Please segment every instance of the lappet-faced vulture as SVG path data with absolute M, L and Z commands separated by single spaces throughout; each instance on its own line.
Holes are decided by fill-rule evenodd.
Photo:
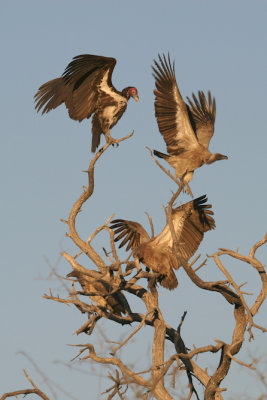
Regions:
M 169 55 L 161 57 L 159 54 L 159 62 L 154 60 L 155 66 L 152 67 L 155 80 L 156 89 L 154 90 L 155 98 L 155 114 L 160 132 L 165 140 L 168 154 L 154 150 L 155 155 L 166 160 L 175 170 L 176 177 L 183 178 L 186 183 L 191 180 L 195 169 L 199 168 L 204 164 L 210 164 L 218 160 L 227 159 L 228 157 L 219 153 L 212 154 L 208 149 L 210 141 L 214 133 L 214 128 L 216 112 L 216 104 L 209 91 L 207 100 L 202 90 L 198 92 L 198 98 L 192 93 L 193 101 L 188 98 L 189 106 L 184 102 L 179 90 L 176 80 L 174 63 L 171 63 Z
M 115 233 L 115 241 L 121 241 L 120 248 L 127 244 L 126 251 L 133 249 L 133 256 L 138 258 L 148 269 L 157 273 L 159 282 L 162 286 L 171 290 L 177 287 L 178 282 L 173 270 L 179 268 L 184 260 L 187 261 L 192 257 L 197 250 L 203 238 L 204 233 L 215 228 L 215 222 L 212 216 L 211 205 L 206 204 L 208 198 L 204 195 L 198 198 L 176 208 L 172 210 L 172 221 L 178 244 L 178 253 L 174 253 L 173 248 L 173 239 L 168 222 L 161 233 L 152 239 L 145 230 L 139 223 L 126 220 L 118 219 L 111 221 L 111 227 Z
M 46 113 L 64 103 L 69 113 L 69 117 L 80 122 L 86 118 L 90 118 L 93 114 L 92 123 L 92 140 L 91 151 L 95 152 L 100 143 L 100 137 L 103 132 L 107 141 L 112 142 L 116 141 L 110 135 L 110 129 L 115 125 L 125 112 L 128 100 L 132 97 L 138 102 L 138 93 L 136 87 L 128 86 L 120 92 L 113 86 L 111 78 L 113 70 L 116 64 L 116 59 L 95 55 L 84 54 L 76 56 L 67 66 L 62 76 L 47 82 L 41 86 L 35 96 L 35 99 L 37 112 L 42 109 L 42 114 Z
M 121 291 L 119 291 L 109 295 L 109 293 L 113 290 L 111 285 L 103 279 L 101 273 L 94 271 L 94 275 L 99 275 L 99 278 L 94 278 L 81 272 L 77 270 L 74 270 L 68 274 L 67 277 L 76 277 L 83 290 L 84 294 L 96 293 L 96 295 L 89 296 L 93 302 L 95 302 L 99 306 L 104 308 L 113 313 L 117 315 L 126 314 L 131 312 L 127 300 Z

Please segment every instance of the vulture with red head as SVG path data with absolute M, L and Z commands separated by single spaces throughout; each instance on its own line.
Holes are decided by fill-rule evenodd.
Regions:
M 189 106 L 185 103 L 180 93 L 176 80 L 174 63 L 171 63 L 169 55 L 161 57 L 159 54 L 159 62 L 154 60 L 155 66 L 152 67 L 155 80 L 156 89 L 154 90 L 155 98 L 155 114 L 160 132 L 163 137 L 167 147 L 167 154 L 154 150 L 155 155 L 166 160 L 175 170 L 176 177 L 183 178 L 187 184 L 191 179 L 195 170 L 205 164 L 210 164 L 218 160 L 227 159 L 228 157 L 219 153 L 212 154 L 209 150 L 209 144 L 214 132 L 214 128 L 216 112 L 216 103 L 210 92 L 208 92 L 208 99 L 202 91 L 198 91 L 198 98 L 192 93 L 193 101 L 188 98 Z
M 215 228 L 215 222 L 212 216 L 211 205 L 206 204 L 208 198 L 204 195 L 198 198 L 176 208 L 172 210 L 172 221 L 178 244 L 178 252 L 174 254 L 173 247 L 173 239 L 168 222 L 160 234 L 152 239 L 145 230 L 139 223 L 126 220 L 118 219 L 111 221 L 111 227 L 114 231 L 115 235 L 115 242 L 120 241 L 119 249 L 127 244 L 126 251 L 133 249 L 133 256 L 137 258 L 150 270 L 156 272 L 158 276 L 158 280 L 162 286 L 171 290 L 177 287 L 178 282 L 173 270 L 179 268 L 182 264 L 184 260 L 187 261 L 195 254 L 203 238 L 204 233 Z
M 100 139 L 101 133 L 105 135 L 107 142 L 116 142 L 110 135 L 110 131 L 122 116 L 126 110 L 128 100 L 132 97 L 138 102 L 138 93 L 136 88 L 132 86 L 128 86 L 120 92 L 112 84 L 112 74 L 117 59 L 95 55 L 84 54 L 76 56 L 67 66 L 62 76 L 47 82 L 41 86 L 35 96 L 36 108 L 38 113 L 42 108 L 42 114 L 46 113 L 64 103 L 69 113 L 69 117 L 80 122 L 86 118 L 92 117 L 92 140 L 91 151 L 95 152 L 100 143 Z

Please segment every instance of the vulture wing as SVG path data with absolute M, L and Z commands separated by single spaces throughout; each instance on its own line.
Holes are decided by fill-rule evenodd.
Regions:
M 193 101 L 186 97 L 190 105 L 188 108 L 188 112 L 190 119 L 198 140 L 200 144 L 207 148 L 209 147 L 209 143 L 214 133 L 214 128 L 216 113 L 216 105 L 215 98 L 212 98 L 210 91 L 208 91 L 208 102 L 204 93 L 199 90 L 198 95 L 199 99 L 192 93 Z
M 113 97 L 119 96 L 118 91 L 112 86 L 111 76 L 116 63 L 116 59 L 101 56 L 91 55 L 80 55 L 73 58 L 66 68 L 61 78 L 54 79 L 41 86 L 35 96 L 36 106 L 37 111 L 43 108 L 42 113 L 46 113 L 55 108 L 65 101 L 70 117 L 75 120 L 81 121 L 85 118 L 89 118 L 96 109 L 101 95 L 105 94 L 108 100 L 114 101 Z
M 116 64 L 116 60 L 113 58 L 86 54 L 84 55 L 79 55 L 73 58 L 73 59 L 66 68 L 63 74 L 63 78 L 66 85 L 72 85 L 73 89 L 72 99 L 72 103 L 69 107 L 66 103 L 69 110 L 70 117 L 80 121 L 91 116 L 91 114 L 95 111 L 98 104 L 99 95 L 101 95 L 105 91 L 110 100 L 113 100 L 113 96 L 118 93 L 112 84 L 111 78 L 113 70 Z
M 215 228 L 215 222 L 212 216 L 214 214 L 211 209 L 211 205 L 207 204 L 207 197 L 204 195 L 178 207 L 172 211 L 172 220 L 174 228 L 179 244 L 179 250 L 180 254 L 184 259 L 189 260 L 197 250 L 204 236 L 204 233 Z M 143 227 L 138 223 L 126 220 L 118 219 L 111 222 L 111 227 L 114 231 L 115 235 L 115 242 L 122 240 L 119 247 L 120 248 L 127 244 L 126 250 L 147 247 L 151 250 L 155 250 L 167 251 L 172 248 L 173 242 L 171 233 L 168 223 L 164 228 L 154 239 L 151 239 Z
M 189 260 L 197 250 L 204 236 L 204 232 L 215 228 L 215 222 L 212 216 L 213 212 L 210 210 L 211 206 L 206 204 L 207 200 L 206 194 L 200 197 L 178 207 L 172 211 L 172 220 L 174 229 L 179 245 L 179 253 L 184 259 Z M 169 248 L 171 249 L 173 245 L 173 241 L 169 225 L 167 224 L 159 235 L 149 243 L 156 248 L 161 247 Z
M 182 209 L 189 209 L 189 216 L 185 220 L 178 239 L 179 243 L 179 250 L 182 256 L 187 260 L 188 260 L 194 255 L 198 248 L 204 236 L 204 233 L 215 228 L 215 222 L 212 216 L 214 214 L 211 210 L 211 204 L 206 204 L 207 200 L 206 194 L 202 196 L 193 200 L 173 210 L 173 215 L 174 227 L 178 224 L 181 217 Z
M 149 236 L 145 229 L 139 223 L 131 221 L 119 219 L 111 221 L 111 229 L 113 229 L 115 234 L 115 242 L 119 241 L 119 240 L 123 239 L 118 248 L 120 248 L 127 244 L 126 251 L 133 248 L 133 250 L 141 244 L 146 242 L 150 240 Z
M 63 78 L 58 78 L 47 82 L 41 86 L 37 92 L 34 97 L 36 103 L 35 110 L 36 108 L 38 113 L 43 107 L 42 114 L 47 113 L 53 109 L 54 109 L 63 103 L 63 102 L 70 103 L 71 96 L 72 92 L 72 85 L 65 85 Z
M 155 80 L 156 88 L 154 91 L 155 97 L 155 114 L 160 132 L 163 136 L 167 146 L 167 150 L 170 155 L 178 155 L 185 150 L 189 150 L 199 145 L 190 120 L 187 107 L 180 93 L 176 80 L 174 63 L 172 64 L 168 54 L 168 58 L 159 55 L 159 62 L 154 60 L 155 66 L 152 67 Z
M 172 210 L 172 219 L 173 225 L 179 244 L 178 254 L 175 255 L 173 251 L 173 241 L 169 225 L 167 224 L 159 235 L 152 239 L 150 239 L 148 234 L 140 224 L 135 222 L 118 219 L 113 221 L 111 227 L 114 231 L 116 236 L 115 241 L 123 240 L 121 241 L 119 248 L 127 244 L 127 252 L 131 247 L 134 251 L 134 256 L 138 257 L 146 267 L 159 274 L 160 274 L 159 280 L 161 285 L 171 290 L 177 287 L 178 283 L 177 279 L 172 269 L 178 269 L 184 259 L 189 260 L 197 250 L 203 238 L 205 232 L 215 228 L 215 222 L 212 216 L 211 205 L 206 204 L 207 200 L 206 194 L 177 208 Z

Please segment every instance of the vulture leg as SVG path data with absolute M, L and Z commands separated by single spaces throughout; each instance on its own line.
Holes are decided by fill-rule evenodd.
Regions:
M 112 145 L 113 147 L 114 145 L 115 143 L 117 148 L 119 145 L 119 141 L 113 138 L 110 134 L 110 130 L 106 131 L 105 134 L 106 142 Z
M 185 193 L 189 194 L 191 197 L 192 199 L 193 197 L 193 195 L 189 185 L 186 181 L 185 184 L 186 188 L 184 189 Z
M 184 184 L 185 188 L 184 187 L 183 192 L 187 193 L 188 194 L 193 198 L 193 195 L 188 182 L 192 179 L 193 173 L 194 172 L 188 172 L 186 169 L 186 171 L 182 176 L 180 179 L 183 184 Z

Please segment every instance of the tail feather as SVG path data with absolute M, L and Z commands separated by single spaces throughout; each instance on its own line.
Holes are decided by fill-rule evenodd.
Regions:
M 100 138 L 102 131 L 98 118 L 97 118 L 95 114 L 92 120 L 92 138 L 91 151 L 94 153 L 100 144 Z
M 163 275 L 162 278 L 159 279 L 160 285 L 170 290 L 171 290 L 175 289 L 178 285 L 178 281 L 174 272 L 171 268 L 170 268 L 167 274 L 168 275 Z

